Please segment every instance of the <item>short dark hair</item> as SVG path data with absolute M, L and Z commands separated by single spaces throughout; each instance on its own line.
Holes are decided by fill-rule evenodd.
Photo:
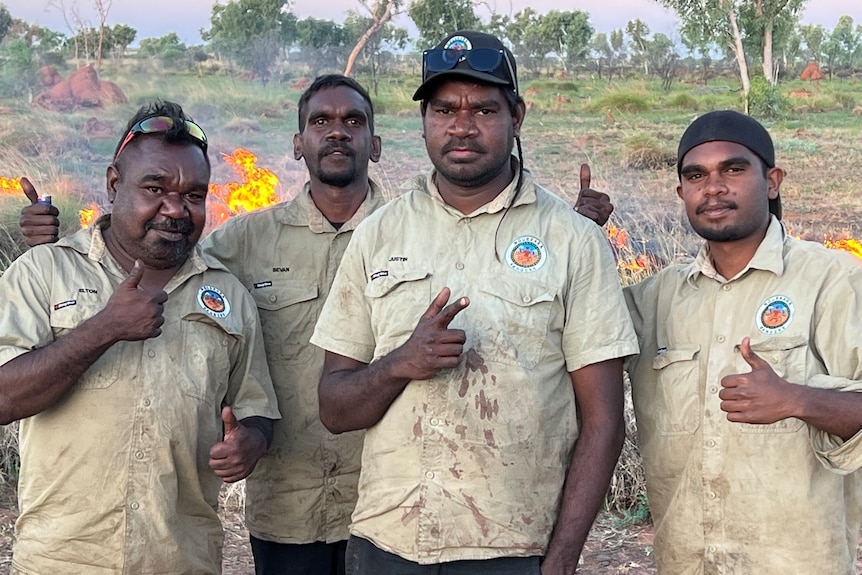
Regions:
M 369 127 L 373 135 L 374 131 L 374 110 L 372 101 L 366 89 L 353 78 L 340 74 L 319 75 L 306 90 L 301 95 L 298 102 L 298 130 L 301 134 L 304 129 L 308 114 L 308 104 L 310 100 L 315 94 L 321 90 L 343 86 L 353 90 L 361 96 L 368 106 L 369 116 Z
M 118 153 L 122 144 L 134 126 L 143 119 L 153 116 L 166 116 L 174 120 L 173 125 L 166 131 L 158 134 L 167 143 L 188 143 L 201 147 L 199 140 L 190 134 L 186 121 L 194 121 L 187 115 L 178 103 L 157 99 L 142 106 L 128 122 L 122 136 L 115 147 L 114 156 L 116 162 Z M 208 167 L 210 166 L 210 161 L 206 150 L 202 150 Z

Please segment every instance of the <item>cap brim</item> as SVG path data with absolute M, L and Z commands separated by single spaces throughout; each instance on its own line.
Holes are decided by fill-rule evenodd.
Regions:
M 456 77 L 469 78 L 479 80 L 484 83 L 505 86 L 511 85 L 511 82 L 490 74 L 469 69 L 453 69 L 436 73 L 421 84 L 414 94 L 412 98 L 415 101 L 427 99 L 433 89 L 440 81 Z

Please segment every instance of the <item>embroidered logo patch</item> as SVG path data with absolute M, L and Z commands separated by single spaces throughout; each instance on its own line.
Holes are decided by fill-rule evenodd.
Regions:
M 758 329 L 763 333 L 767 335 L 774 335 L 783 332 L 791 323 L 794 311 L 794 306 L 792 301 L 786 296 L 777 295 L 769 298 L 760 306 L 757 313 L 756 322 Z
M 463 36 L 458 35 L 450 38 L 444 46 L 444 50 L 472 50 L 472 44 L 469 39 Z
M 370 275 L 370 280 L 373 281 L 380 278 L 384 277 L 388 277 L 389 273 L 388 270 L 381 270 L 375 272 Z
M 77 300 L 73 299 L 74 300 L 68 300 L 61 302 L 58 303 L 53 306 L 55 311 L 68 307 L 73 306 L 77 304 Z
M 230 303 L 224 294 L 216 287 L 204 285 L 200 288 L 198 294 L 198 302 L 205 311 L 212 316 L 218 318 L 225 318 L 230 312 Z
M 260 281 L 262 282 L 257 282 L 252 285 L 256 289 L 260 289 L 273 286 L 272 285 L 272 281 Z
M 507 251 L 506 260 L 509 266 L 513 269 L 519 272 L 532 272 L 538 270 L 544 265 L 547 258 L 547 250 L 543 242 L 537 238 L 530 236 L 523 236 L 515 239 L 510 245 Z

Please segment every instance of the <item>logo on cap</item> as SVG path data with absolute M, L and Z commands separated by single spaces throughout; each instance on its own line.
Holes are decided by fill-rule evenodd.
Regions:
M 794 305 L 790 298 L 781 295 L 777 295 L 769 298 L 759 307 L 756 318 L 756 325 L 761 332 L 767 335 L 774 335 L 782 332 L 788 327 L 791 322 L 794 311 Z
M 519 272 L 533 272 L 538 270 L 544 265 L 547 258 L 547 250 L 543 242 L 537 238 L 530 236 L 523 236 L 515 239 L 510 245 L 507 251 L 506 260 L 509 266 L 513 269 Z
M 210 315 L 216 318 L 225 318 L 230 312 L 230 303 L 224 294 L 216 287 L 205 285 L 200 288 L 198 294 L 198 301 L 201 307 Z
M 472 50 L 472 44 L 469 39 L 463 36 L 459 35 L 458 36 L 454 36 L 447 41 L 444 47 L 445 50 Z

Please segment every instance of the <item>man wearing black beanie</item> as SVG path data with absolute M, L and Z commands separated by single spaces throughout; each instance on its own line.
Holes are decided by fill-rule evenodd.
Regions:
M 862 519 L 862 350 L 859 327 L 862 316 L 862 264 L 853 256 L 788 236 L 782 226 L 779 190 L 785 172 L 776 166 L 773 142 L 765 128 L 753 119 L 733 111 L 715 111 L 696 119 L 681 137 L 678 154 L 679 193 L 692 228 L 707 241 L 692 263 L 673 265 L 625 292 L 642 353 L 628 363 L 651 510 L 656 527 L 655 548 L 659 573 L 856 574 L 856 550 Z

